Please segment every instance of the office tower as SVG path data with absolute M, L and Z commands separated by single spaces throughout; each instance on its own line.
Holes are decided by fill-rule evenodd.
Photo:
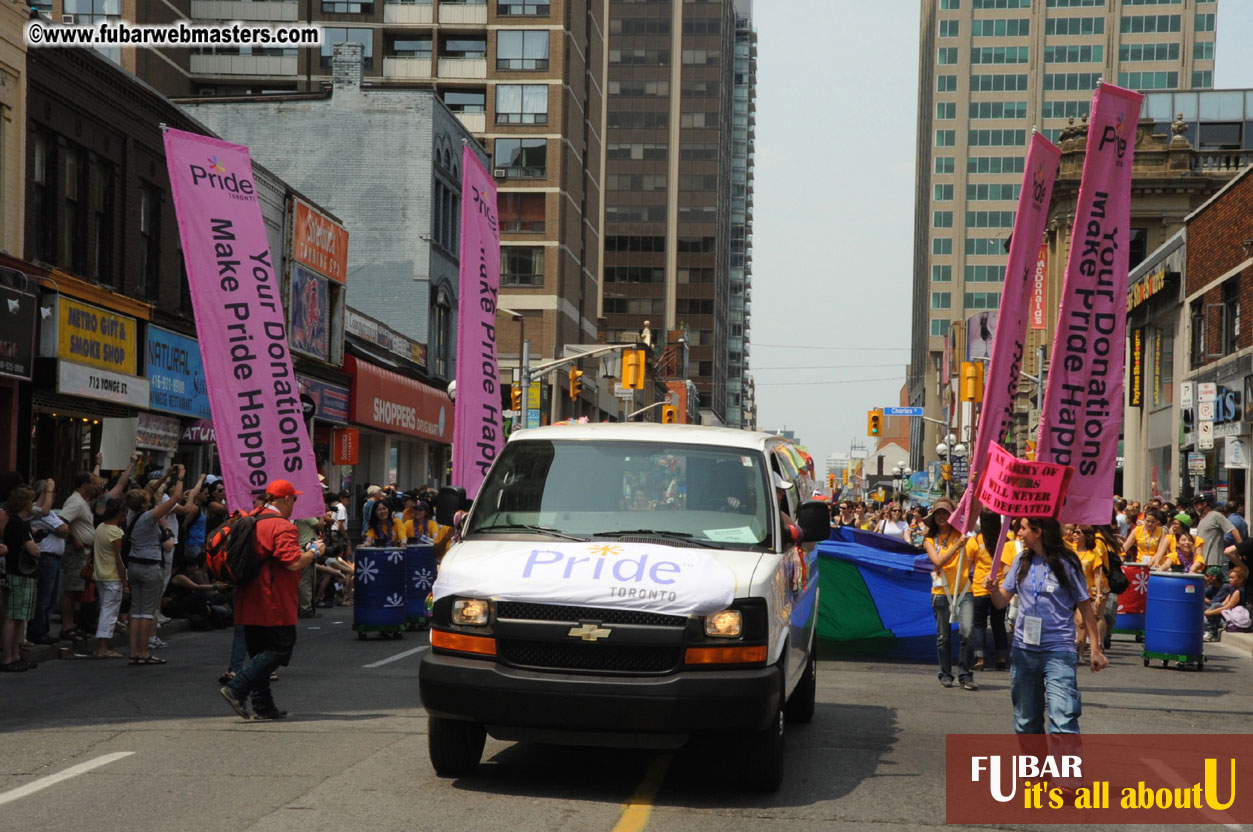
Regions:
M 604 281 L 602 287 L 602 308 L 608 341 L 635 340 L 647 320 L 653 332 L 685 339 L 690 353 L 689 376 L 697 385 L 702 422 L 728 424 L 728 356 L 731 250 L 732 100 L 736 14 L 731 0 L 697 3 L 673 0 L 643 3 L 612 0 L 609 5 L 606 136 Z
M 749 367 L 751 315 L 752 254 L 752 212 L 755 147 L 757 34 L 752 22 L 752 0 L 737 0 L 733 72 L 730 286 L 728 321 L 728 424 L 733 427 L 756 428 L 756 402 Z
M 1086 117 L 1098 78 L 1143 91 L 1212 88 L 1217 0 L 922 0 L 920 52 L 910 405 L 925 406 L 928 417 L 944 419 L 943 358 L 953 325 L 962 326 L 976 312 L 997 309 L 1004 276 L 1005 244 L 1011 232 L 1028 140 L 1034 125 L 1055 142 L 1070 120 Z M 944 428 L 914 420 L 911 442 L 913 467 L 919 468 L 943 436 Z M 1147 254 L 1147 232 L 1132 229 L 1132 266 Z M 1042 341 L 1038 333 L 1026 345 L 1029 358 Z M 962 360 L 964 339 L 959 328 L 955 360 Z

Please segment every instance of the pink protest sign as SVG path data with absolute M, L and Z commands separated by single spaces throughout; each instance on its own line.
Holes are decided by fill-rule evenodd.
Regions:
M 1075 467 L 1069 498 L 1059 514 L 1062 523 L 1103 524 L 1110 522 L 1117 450 L 1123 407 L 1123 384 L 1130 235 L 1130 207 L 1133 154 L 1142 94 L 1103 83 L 1094 94 L 1088 131 L 1085 157 L 1042 411 L 1036 455 L 1038 460 Z
M 1060 157 L 1060 149 L 1038 133 L 1032 133 L 1007 262 L 1006 274 L 986 377 L 985 390 L 978 431 L 971 452 L 970 483 L 976 483 L 987 464 L 988 448 L 992 442 L 1003 441 L 1012 423 L 1015 401 L 1025 348 L 1038 255 Z M 973 489 L 968 487 L 949 521 L 959 530 L 966 531 L 972 524 L 978 508 Z
M 167 163 L 199 339 L 224 482 L 230 508 L 247 510 L 272 479 L 286 479 L 304 494 L 298 498 L 293 517 L 320 517 L 325 509 L 310 438 L 303 418 L 299 387 L 293 371 L 280 291 L 259 205 L 248 148 L 196 134 L 170 129 L 164 135 Z
M 495 324 L 500 274 L 500 252 L 496 186 L 473 151 L 467 145 L 463 151 L 462 169 L 461 236 L 457 358 L 453 442 L 453 484 L 465 488 L 467 496 L 473 498 L 504 442 L 503 419 L 498 376 Z
M 998 444 L 992 443 L 989 450 L 987 468 L 979 482 L 977 498 L 986 506 L 999 514 L 1014 517 L 1055 517 L 1066 496 L 1073 473 L 1073 468 L 1050 463 L 1019 460 Z

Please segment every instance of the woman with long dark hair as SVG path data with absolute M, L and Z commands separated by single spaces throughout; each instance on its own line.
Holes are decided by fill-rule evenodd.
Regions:
M 984 659 L 987 627 L 990 619 L 996 653 L 995 667 L 998 671 L 1007 669 L 1008 649 L 1008 639 L 1005 625 L 1006 611 L 993 605 L 988 590 L 982 585 L 991 572 L 993 556 L 1002 530 L 1002 519 L 1000 515 L 985 508 L 981 513 L 979 523 L 980 533 L 966 542 L 967 559 L 974 564 L 971 593 L 974 607 L 972 636 L 974 645 L 974 670 L 983 670 L 985 665 Z M 1002 580 L 1008 567 L 1008 560 L 1002 559 L 996 580 Z
M 367 522 L 365 545 L 383 547 L 404 545 L 403 535 L 404 531 L 400 523 L 392 514 L 391 506 L 384 499 L 378 499 L 373 502 Z
M 1076 678 L 1077 660 L 1074 611 L 1078 609 L 1090 638 L 1090 667 L 1094 673 L 1106 668 L 1107 662 L 1101 646 L 1088 588 L 1079 559 L 1063 542 L 1061 525 L 1052 518 L 1025 518 L 1018 522 L 1018 535 L 1023 545 L 1001 585 L 989 574 L 984 583 L 996 607 L 1004 608 L 1016 594 L 1019 598 L 1012 651 L 1011 687 L 1016 734 L 1044 734 L 1046 709 L 1050 734 L 1077 734 L 1082 706 Z
M 958 681 L 965 690 L 979 690 L 973 679 L 974 645 L 972 638 L 974 605 L 970 590 L 970 561 L 965 557 L 966 549 L 965 540 L 959 531 L 949 524 L 949 518 L 955 506 L 949 499 L 941 498 L 933 503 L 931 513 L 926 520 L 927 530 L 923 543 L 925 552 L 933 564 L 932 602 L 937 628 L 937 654 L 939 666 L 938 678 L 943 687 L 953 687 L 951 640 L 951 625 L 955 622 L 959 624 L 960 645 L 958 655 Z

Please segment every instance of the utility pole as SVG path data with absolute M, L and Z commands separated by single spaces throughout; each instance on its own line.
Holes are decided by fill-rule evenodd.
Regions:
M 529 397 L 530 381 L 529 358 L 529 341 L 523 339 L 521 349 L 521 367 L 519 376 L 521 395 L 520 399 L 519 420 L 520 424 L 513 429 L 525 429 L 529 422 Z

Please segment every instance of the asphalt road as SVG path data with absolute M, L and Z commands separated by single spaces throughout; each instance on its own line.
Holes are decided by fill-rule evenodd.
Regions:
M 114 829 L 129 832 L 168 832 L 173 829 L 309 832 L 313 830 L 429 830 L 466 829 L 551 830 L 740 830 L 794 832 L 839 828 L 924 829 L 944 824 L 944 734 L 952 732 L 978 733 L 1011 731 L 1008 673 L 981 672 L 979 692 L 940 688 L 931 665 L 827 660 L 820 663 L 817 713 L 812 725 L 789 727 L 786 783 L 775 795 L 744 794 L 734 783 L 739 761 L 714 742 L 692 745 L 675 754 L 488 742 L 480 772 L 472 778 L 441 780 L 431 771 L 426 754 L 426 718 L 417 698 L 418 652 L 378 663 L 426 645 L 425 634 L 408 634 L 402 641 L 358 641 L 351 631 L 351 610 L 338 609 L 301 624 L 295 659 L 275 687 L 277 701 L 292 713 L 284 722 L 241 722 L 218 696 L 216 680 L 229 653 L 230 632 L 186 633 L 171 637 L 166 666 L 130 667 L 123 662 L 80 659 L 46 662 L 33 672 L 0 676 L 0 829 Z M 1216 733 L 1246 730 L 1228 715 L 1253 712 L 1248 642 L 1207 645 L 1209 664 L 1203 673 L 1143 667 L 1135 643 L 1116 640 L 1109 670 L 1097 676 L 1081 671 L 1087 733 Z

